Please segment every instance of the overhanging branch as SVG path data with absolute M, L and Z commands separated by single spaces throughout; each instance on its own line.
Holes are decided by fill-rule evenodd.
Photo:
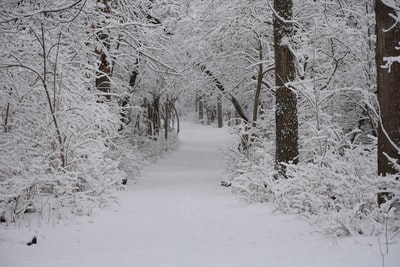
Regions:
M 204 65 L 197 64 L 200 68 L 204 74 L 211 78 L 216 87 L 230 100 L 239 116 L 242 120 L 243 119 L 247 124 L 249 121 L 242 108 L 242 107 L 239 102 L 233 95 L 226 91 L 223 85 L 213 73 Z

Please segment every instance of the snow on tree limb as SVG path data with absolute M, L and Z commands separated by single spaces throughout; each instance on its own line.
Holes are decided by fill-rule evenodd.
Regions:
M 400 11 L 400 2 L 396 0 L 381 0 L 382 2 L 382 3 L 396 11 Z
M 391 72 L 391 68 L 392 64 L 396 62 L 399 63 L 400 63 L 400 56 L 396 56 L 394 57 L 383 57 L 383 61 L 387 63 L 386 64 L 382 66 L 381 67 L 381 68 L 388 69 L 389 74 Z

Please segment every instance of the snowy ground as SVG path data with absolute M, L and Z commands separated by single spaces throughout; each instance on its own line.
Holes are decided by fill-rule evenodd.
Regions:
M 178 150 L 145 170 L 139 182 L 120 195 L 120 205 L 112 210 L 104 210 L 91 217 L 81 217 L 66 224 L 36 226 L 33 222 L 29 229 L 0 229 L 0 267 L 25 267 L 105 266 L 156 267 L 160 266 L 187 267 L 197 266 L 250 267 L 256 266 L 307 267 L 382 267 L 382 258 L 377 237 L 350 237 L 337 239 L 320 234 L 315 227 L 311 226 L 296 216 L 272 214 L 272 207 L 267 204 L 245 204 L 227 189 L 219 186 L 220 178 L 223 171 L 223 157 L 219 148 L 230 140 L 227 130 L 185 124 L 181 136 L 181 145 Z M 389 255 L 384 255 L 386 267 L 400 267 L 400 246 L 399 242 L 389 245 Z M 29 246 L 25 244 L 37 233 L 38 244 Z M 386 249 L 381 236 L 382 250 Z

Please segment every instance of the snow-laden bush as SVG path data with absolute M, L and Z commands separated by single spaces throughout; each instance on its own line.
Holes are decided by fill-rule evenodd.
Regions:
M 64 139 L 62 149 L 58 142 L 45 101 L 41 105 L 41 93 L 38 89 L 36 103 L 31 98 L 36 95 L 32 93 L 13 109 L 11 128 L 7 132 L 0 135 L 0 182 L 1 186 L 0 199 L 0 211 L 9 220 L 15 221 L 19 215 L 25 212 L 33 212 L 41 210 L 40 199 L 44 196 L 52 196 L 61 200 L 67 205 L 71 204 L 78 207 L 90 206 L 93 198 L 106 197 L 108 191 L 121 181 L 127 175 L 119 169 L 119 162 L 107 156 L 110 147 L 108 139 L 118 135 L 117 128 L 119 124 L 119 118 L 104 105 L 96 102 L 90 94 L 77 96 L 67 94 L 60 96 L 60 103 L 57 115 L 58 125 Z M 84 195 L 88 201 L 78 201 L 77 195 Z M 60 162 L 62 157 L 65 162 Z M 73 102 L 70 98 L 75 98 Z
M 376 175 L 376 145 L 375 140 L 369 145 L 356 145 L 345 147 L 333 147 L 322 156 L 316 157 L 313 161 L 301 162 L 297 165 L 287 164 L 287 178 L 278 178 L 274 165 L 273 153 L 269 151 L 274 145 L 270 142 L 265 144 L 264 148 L 260 147 L 252 151 L 250 157 L 231 148 L 227 153 L 229 166 L 225 174 L 225 179 L 231 186 L 233 191 L 241 194 L 250 201 L 272 201 L 280 212 L 301 214 L 311 222 L 319 226 L 327 233 L 338 235 L 360 234 L 374 235 L 386 230 L 394 232 L 400 228 L 400 213 L 399 209 L 400 195 L 400 175 L 381 177 Z M 378 207 L 377 194 L 381 192 L 390 192 L 390 196 L 386 203 Z
M 301 214 L 310 221 L 322 227 L 324 231 L 335 235 L 358 234 L 374 235 L 380 232 L 387 226 L 388 230 L 395 231 L 400 228 L 400 212 L 399 207 L 400 187 L 399 174 L 385 177 L 377 176 L 377 141 L 375 137 L 367 135 L 371 129 L 363 130 L 357 128 L 357 124 L 345 133 L 342 121 L 356 121 L 360 110 L 350 111 L 346 118 L 336 112 L 328 112 L 332 103 L 315 107 L 311 93 L 308 97 L 300 98 L 299 119 L 299 137 L 300 159 L 297 165 L 287 164 L 287 178 L 280 177 L 275 168 L 275 160 L 274 125 L 273 110 L 265 111 L 263 120 L 257 125 L 257 129 L 249 129 L 244 125 L 235 126 L 235 130 L 240 136 L 247 135 L 253 136 L 249 149 L 243 151 L 239 148 L 231 148 L 226 151 L 228 164 L 223 183 L 231 186 L 232 190 L 241 194 L 248 200 L 261 202 L 270 201 L 282 212 Z M 348 95 L 352 94 L 352 99 L 360 99 L 359 103 L 370 103 L 372 95 L 365 93 L 360 90 L 347 90 L 339 90 L 333 99 L 340 98 L 344 91 Z M 377 203 L 377 195 L 382 192 L 389 192 L 387 202 L 379 207 Z M 333 94 L 329 91 L 323 93 Z
M 270 179 L 266 183 L 272 190 L 275 199 L 279 205 L 280 209 L 289 212 L 301 213 L 312 221 L 323 227 L 325 231 L 336 235 L 359 234 L 374 235 L 383 229 L 378 225 L 385 223 L 384 219 L 391 211 L 400 191 L 400 182 L 393 177 L 377 177 L 375 170 L 370 166 L 376 166 L 376 149 L 367 149 L 364 145 L 351 148 L 343 149 L 343 156 L 331 151 L 321 161 L 295 165 L 288 165 L 287 171 L 289 179 Z M 379 208 L 377 202 L 377 194 L 386 188 L 396 196 Z M 392 220 L 389 226 L 389 230 L 394 231 L 400 226 L 399 213 L 397 213 L 397 219 Z
M 116 202 L 115 191 L 123 188 L 122 182 L 125 178 L 130 183 L 139 176 L 142 168 L 150 161 L 162 156 L 169 151 L 176 148 L 177 144 L 176 138 L 170 138 L 167 142 L 162 138 L 155 140 L 143 138 L 139 145 L 132 144 L 127 138 L 120 137 L 114 140 L 89 139 L 76 143 L 70 143 L 73 152 L 69 153 L 69 165 L 63 170 L 58 170 L 54 167 L 59 165 L 54 163 L 55 157 L 47 156 L 53 153 L 38 153 L 36 147 L 26 149 L 31 145 L 30 140 L 17 139 L 11 135 L 1 135 L 0 142 L 1 151 L 0 156 L 0 214 L 9 222 L 18 222 L 27 213 L 36 213 L 52 220 L 71 215 L 90 215 L 94 210 Z
M 268 201 L 270 196 L 266 189 L 264 181 L 265 173 L 269 173 L 273 177 L 275 173 L 272 162 L 274 162 L 272 155 L 273 142 L 264 142 L 264 144 L 260 144 L 261 139 L 256 137 L 252 138 L 251 137 L 252 143 L 251 149 L 243 150 L 242 146 L 243 142 L 243 136 L 250 136 L 256 133 L 254 129 L 250 130 L 240 123 L 234 128 L 233 132 L 239 135 L 240 144 L 234 148 L 234 146 L 228 147 L 224 150 L 227 164 L 227 167 L 224 173 L 222 184 L 226 186 L 231 186 L 232 190 L 245 196 L 248 200 L 261 202 Z

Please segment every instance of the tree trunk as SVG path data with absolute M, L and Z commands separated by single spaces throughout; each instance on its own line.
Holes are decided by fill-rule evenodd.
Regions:
M 217 114 L 218 128 L 222 128 L 223 126 L 223 120 L 222 105 L 221 96 L 218 96 L 217 103 Z
M 263 71 L 263 65 L 262 60 L 263 62 L 262 44 L 260 38 L 259 41 L 259 58 L 260 62 L 258 65 L 258 69 L 257 82 L 254 100 L 253 107 L 253 114 L 251 127 L 249 126 L 246 127 L 246 132 L 247 132 L 252 128 L 256 128 L 257 126 L 258 112 L 259 108 L 261 91 L 262 87 Z M 242 143 L 241 145 L 242 149 L 246 150 L 251 146 L 254 141 L 256 137 L 254 132 L 253 132 L 250 137 L 247 133 L 242 136 Z
M 151 116 L 149 116 L 150 121 L 151 119 L 152 125 L 152 135 L 156 135 L 158 136 L 160 131 L 161 125 L 160 103 L 160 97 L 158 96 L 153 96 L 153 101 L 150 109 L 151 111 Z
M 180 130 L 180 122 L 179 115 L 174 103 L 176 101 L 171 102 L 173 101 L 168 102 L 170 103 L 170 109 L 171 107 L 174 111 L 177 122 L 177 134 L 179 134 Z
M 255 97 L 253 105 L 253 116 L 252 127 L 257 127 L 257 122 L 259 106 L 261 90 L 262 86 L 263 72 L 263 66 L 262 59 L 263 61 L 262 44 L 260 39 L 259 41 L 259 58 L 260 62 L 258 65 L 258 69 L 257 84 L 256 88 Z
M 9 127 L 8 122 L 10 111 L 10 103 L 7 103 L 5 118 L 4 123 L 4 133 L 8 133 L 9 131 Z
M 377 79 L 378 99 L 380 107 L 380 112 L 381 122 L 378 128 L 378 174 L 383 175 L 396 173 L 395 169 L 385 155 L 386 154 L 390 157 L 396 159 L 400 163 L 400 157 L 398 147 L 400 147 L 400 62 L 393 62 L 389 69 L 381 67 L 388 63 L 385 57 L 392 57 L 399 56 L 400 52 L 395 48 L 399 46 L 400 38 L 400 26 L 398 23 L 395 27 L 396 21 L 388 15 L 395 14 L 394 10 L 382 3 L 382 0 L 376 0 L 375 4 L 376 20 L 376 34 L 377 38 L 376 53 Z
M 212 107 L 208 107 L 206 108 L 207 114 L 207 125 L 211 125 L 211 123 L 214 123 L 216 119 L 216 112 L 215 107 L 211 106 Z
M 111 61 L 107 55 L 110 50 L 111 45 L 110 44 L 110 38 L 108 33 L 104 29 L 97 32 L 96 36 L 101 45 L 101 48 L 94 51 L 98 54 L 100 58 L 100 64 L 98 70 L 96 74 L 96 79 L 95 83 L 96 87 L 99 91 L 103 92 L 106 100 L 111 100 L 110 94 L 110 87 L 111 89 L 110 83 L 111 67 L 110 63 Z M 104 6 L 100 9 L 106 18 L 110 15 L 111 11 L 109 0 L 97 0 L 97 2 L 101 2 Z
M 292 19 L 292 0 L 274 0 L 274 8 L 279 18 L 275 14 L 273 23 L 274 33 L 275 71 L 275 82 L 277 87 L 276 94 L 276 110 L 275 114 L 276 122 L 276 165 L 278 170 L 281 175 L 285 176 L 286 170 L 284 163 L 292 162 L 296 164 L 298 161 L 298 129 L 297 106 L 297 95 L 287 87 L 286 83 L 294 80 L 295 76 L 295 71 L 294 56 L 288 46 L 286 39 L 293 35 L 293 28 L 292 23 L 288 22 Z
M 197 114 L 198 110 L 199 100 L 199 97 L 196 93 L 195 102 L 195 111 Z
M 164 137 L 166 141 L 168 139 L 169 123 L 169 111 L 170 113 L 169 106 L 169 102 L 168 97 L 165 103 L 165 108 L 164 125 L 164 131 L 165 129 Z
M 198 108 L 199 121 L 203 124 L 204 118 L 203 105 L 202 101 L 202 97 L 199 97 Z

